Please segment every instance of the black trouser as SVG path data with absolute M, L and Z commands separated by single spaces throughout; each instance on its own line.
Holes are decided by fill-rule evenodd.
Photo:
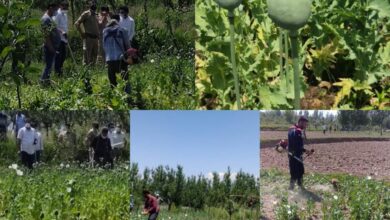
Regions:
M 295 181 L 298 181 L 298 185 L 302 185 L 302 180 L 304 172 L 304 165 L 299 161 L 293 157 L 291 156 L 289 156 L 289 164 L 290 172 L 291 180 L 290 178 L 291 183 L 295 183 Z M 302 156 L 295 156 L 298 158 L 302 160 Z
M 63 64 L 66 58 L 66 49 L 67 43 L 61 41 L 61 43 L 58 50 L 59 53 L 55 56 L 55 72 L 59 75 L 63 74 L 62 73 L 62 70 Z
M 41 162 L 41 160 L 42 150 L 37 150 L 35 153 L 35 162 Z
M 33 164 L 35 160 L 35 155 L 33 154 L 28 154 L 27 152 L 23 151 L 22 150 L 21 155 L 22 164 L 26 166 L 30 169 L 34 168 L 33 167 Z
M 107 61 L 108 69 L 108 77 L 112 88 L 116 87 L 117 86 L 116 75 L 117 73 L 121 73 L 121 76 L 124 81 L 126 81 L 126 85 L 125 89 L 126 93 L 130 93 L 130 86 L 128 81 L 129 77 L 128 72 L 128 65 L 122 61 L 120 60 L 116 60 L 118 61 Z
M 94 156 L 94 160 L 98 163 L 99 166 L 103 166 L 107 164 L 108 162 L 111 166 L 112 169 L 114 165 L 113 164 L 113 160 L 110 153 L 109 152 L 105 153 L 99 153 L 95 152 Z M 100 159 L 103 158 L 103 160 Z
M 157 212 L 155 213 L 153 213 L 149 215 L 148 220 L 156 220 L 158 216 L 159 213 Z

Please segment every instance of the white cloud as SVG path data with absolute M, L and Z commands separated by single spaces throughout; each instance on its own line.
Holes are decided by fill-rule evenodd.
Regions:
M 213 178 L 213 172 L 208 172 L 210 173 L 207 173 L 206 177 L 208 180 L 212 180 Z M 237 174 L 236 172 L 232 172 L 231 174 L 231 178 L 229 178 L 233 181 L 237 180 L 236 179 Z M 220 179 L 222 181 L 225 174 L 225 172 L 217 172 Z

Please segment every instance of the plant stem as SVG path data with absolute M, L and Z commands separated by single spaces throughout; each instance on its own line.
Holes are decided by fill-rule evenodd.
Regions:
M 292 54 L 294 73 L 294 109 L 300 109 L 300 84 L 299 73 L 300 75 L 299 66 L 299 54 L 298 35 L 298 31 L 296 30 L 294 30 L 290 32 L 291 41 L 292 49 Z
M 233 71 L 234 78 L 235 84 L 235 90 L 237 105 L 239 111 L 241 109 L 240 94 L 239 82 L 238 75 L 236 67 L 235 52 L 234 31 L 234 14 L 232 10 L 229 10 L 228 15 L 230 26 L 230 36 L 231 40 L 230 44 L 231 52 L 231 59 Z
M 289 82 L 288 77 L 289 67 L 288 58 L 289 60 L 288 45 L 288 33 L 287 31 L 283 31 L 284 44 L 285 48 L 284 53 L 285 53 L 284 57 L 285 55 L 285 69 L 286 85 L 286 91 L 289 91 Z

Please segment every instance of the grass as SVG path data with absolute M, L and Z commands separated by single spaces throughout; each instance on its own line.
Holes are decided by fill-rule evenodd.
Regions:
M 317 217 L 324 219 L 386 219 L 390 218 L 390 183 L 383 181 L 377 181 L 368 176 L 364 178 L 341 174 L 331 174 L 327 175 L 312 173 L 304 176 L 304 184 L 307 190 L 306 192 L 301 192 L 297 191 L 292 192 L 287 190 L 288 186 L 289 178 L 288 174 L 273 169 L 271 170 L 261 170 L 261 188 L 263 211 L 274 216 L 275 219 L 307 219 Z M 330 179 L 336 179 L 340 182 L 337 190 L 330 185 Z M 264 210 L 265 203 L 269 203 L 273 204 L 273 210 Z M 263 198 L 273 198 L 272 201 Z
M 23 171 L 23 176 L 16 175 L 15 170 L 5 167 L 0 167 L 0 174 L 2 178 L 0 180 L 0 219 L 24 219 L 28 220 L 33 219 L 129 219 L 129 206 L 128 181 L 129 175 L 127 164 L 119 166 L 113 170 L 92 169 L 82 168 L 72 163 L 69 168 L 61 168 L 57 165 L 43 165 L 35 169 L 30 173 L 23 168 L 17 168 Z

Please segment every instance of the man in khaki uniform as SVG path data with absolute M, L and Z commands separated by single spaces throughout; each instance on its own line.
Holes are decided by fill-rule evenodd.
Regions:
M 77 141 L 76 134 L 72 131 L 71 126 L 68 122 L 65 126 L 65 129 L 60 132 L 58 136 L 58 142 L 60 143 L 60 147 L 61 147 L 59 151 L 64 160 L 65 161 L 69 162 L 75 160 L 75 159 L 77 152 Z
M 89 155 L 89 161 L 91 166 L 93 166 L 94 156 L 94 154 L 92 144 L 93 140 L 98 136 L 99 136 L 99 124 L 96 122 L 95 121 L 92 125 L 92 127 L 88 132 L 86 137 L 84 141 L 84 143 L 88 149 Z
M 89 1 L 90 9 L 82 13 L 75 23 L 76 28 L 80 33 L 83 39 L 84 65 L 88 65 L 95 64 L 97 59 L 98 51 L 99 28 L 98 21 L 96 13 L 96 1 Z M 84 32 L 81 28 L 81 24 L 83 24 Z

